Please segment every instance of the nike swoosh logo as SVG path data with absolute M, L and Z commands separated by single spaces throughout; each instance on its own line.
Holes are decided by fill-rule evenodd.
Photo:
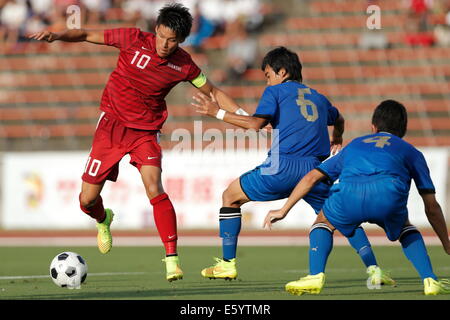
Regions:
M 147 157 L 148 160 L 159 158 L 157 157 Z
M 172 235 L 167 237 L 170 239 L 174 239 L 172 238 L 176 237 L 176 235 Z
M 151 50 L 149 49 L 144 47 L 144 46 L 140 47 L 145 50 Z

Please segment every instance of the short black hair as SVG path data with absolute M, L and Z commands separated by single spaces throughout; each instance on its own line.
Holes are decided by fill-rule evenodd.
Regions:
M 299 58 L 297 54 L 291 51 L 284 47 L 277 47 L 267 53 L 263 59 L 262 63 L 261 68 L 264 71 L 267 65 L 270 66 L 277 74 L 283 67 L 290 76 L 285 80 L 292 80 L 302 82 L 302 65 Z
M 372 117 L 372 123 L 376 128 L 378 132 L 387 132 L 395 135 L 401 138 L 406 134 L 407 128 L 407 113 L 406 109 L 404 105 L 394 100 L 385 100 L 378 105 L 375 110 Z
M 189 11 L 189 9 L 178 3 L 170 3 L 159 10 L 159 14 L 156 21 L 156 26 L 163 25 L 169 28 L 174 31 L 176 35 L 180 42 L 182 42 L 189 36 L 192 26 L 193 20 L 192 16 Z

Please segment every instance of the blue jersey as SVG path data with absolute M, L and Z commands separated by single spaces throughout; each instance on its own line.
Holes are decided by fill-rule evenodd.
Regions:
M 354 181 L 360 178 L 383 176 L 395 177 L 405 184 L 406 191 L 409 191 L 411 179 L 413 179 L 420 194 L 429 193 L 435 193 L 435 189 L 431 179 L 429 169 L 422 153 L 413 146 L 397 136 L 383 132 L 373 134 L 357 138 L 347 145 L 340 153 L 324 162 L 317 169 L 326 175 L 333 181 L 339 178 L 339 182 Z
M 264 92 L 254 115 L 252 116 L 268 119 L 274 130 L 274 137 L 272 146 L 269 154 L 274 153 L 291 157 L 305 157 L 312 156 L 325 159 L 330 155 L 330 142 L 327 126 L 334 125 L 339 113 L 337 109 L 331 105 L 330 101 L 323 95 L 303 84 L 295 81 L 288 81 L 284 83 L 267 87 Z

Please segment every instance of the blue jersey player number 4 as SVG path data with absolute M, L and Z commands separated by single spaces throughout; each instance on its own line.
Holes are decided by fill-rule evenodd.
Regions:
M 389 240 L 393 241 L 397 240 L 401 243 L 404 253 L 414 266 L 424 283 L 424 295 L 450 294 L 449 280 L 443 279 L 439 280 L 433 271 L 422 236 L 419 231 L 408 219 L 407 202 L 411 183 L 413 179 L 423 200 L 427 218 L 440 240 L 446 253 L 450 255 L 450 244 L 445 220 L 440 206 L 435 197 L 435 190 L 425 158 L 416 148 L 402 139 L 406 132 L 407 124 L 407 112 L 403 105 L 393 100 L 385 100 L 375 110 L 372 120 L 372 134 L 354 139 L 337 155 L 324 162 L 305 176 L 297 185 L 282 209 L 270 211 L 265 218 L 264 225 L 269 227 L 275 222 L 284 218 L 295 203 L 306 195 L 317 182 L 325 180 L 334 181 L 339 178 L 339 182 L 334 184 L 315 223 L 325 225 L 331 230 L 338 230 L 347 237 L 351 236 L 362 222 L 374 223 L 384 229 Z M 286 284 L 286 290 L 292 294 L 319 293 L 325 281 L 324 274 L 310 275 Z

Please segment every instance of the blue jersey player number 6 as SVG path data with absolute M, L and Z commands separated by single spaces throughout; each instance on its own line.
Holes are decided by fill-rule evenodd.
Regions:
M 298 106 L 300 106 L 300 110 L 302 115 L 307 121 L 312 122 L 316 121 L 318 119 L 319 115 L 316 104 L 312 101 L 307 99 L 305 99 L 304 95 L 307 94 L 311 94 L 311 92 L 310 88 L 299 88 L 298 90 L 299 96 L 298 94 L 298 98 L 296 101 Z M 312 112 L 311 116 L 308 112 L 308 107 L 309 105 Z

